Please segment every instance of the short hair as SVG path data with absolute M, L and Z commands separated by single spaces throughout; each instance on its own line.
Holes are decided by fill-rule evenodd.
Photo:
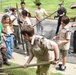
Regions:
M 23 10 L 22 13 L 23 16 L 27 16 L 28 12 L 25 10 Z
M 69 19 L 67 16 L 63 16 L 61 20 L 64 24 L 68 24 L 70 20 Z
M 23 3 L 25 6 L 25 2 L 21 2 L 20 4 L 22 5 Z
M 31 37 L 32 36 L 34 35 L 34 28 L 32 26 L 28 25 L 24 25 L 21 30 L 21 34 L 26 35 L 26 34 Z
M 18 9 L 15 8 L 12 8 L 12 12 L 13 12 Z
M 38 6 L 42 5 L 43 4 L 39 2 L 35 4 L 37 5 Z

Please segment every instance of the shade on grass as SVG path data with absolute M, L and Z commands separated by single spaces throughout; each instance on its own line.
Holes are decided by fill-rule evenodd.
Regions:
M 18 69 L 13 69 L 5 70 L 5 73 L 17 75 L 36 75 L 36 68 L 20 68 Z M 60 73 L 53 73 L 50 75 L 63 75 Z M 11 66 L 17 66 L 19 65 L 15 64 L 11 63 Z M 5 65 L 4 67 L 6 67 Z

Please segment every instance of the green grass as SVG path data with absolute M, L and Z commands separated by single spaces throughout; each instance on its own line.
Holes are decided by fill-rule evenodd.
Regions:
M 20 75 L 36 75 L 36 69 L 34 68 L 28 68 L 24 69 L 22 68 L 18 68 L 20 69 L 15 69 L 5 70 L 5 73 L 9 74 Z M 60 73 L 53 73 L 50 75 L 63 75 Z M 11 66 L 19 66 L 17 64 L 11 63 Z M 5 65 L 4 67 L 6 67 Z
M 46 9 L 46 10 L 49 14 L 53 12 L 59 8 L 59 5 L 58 5 L 60 2 L 60 0 L 41 0 L 43 8 Z M 70 7 L 71 5 L 76 2 L 76 0 L 64 0 L 64 4 L 66 5 L 64 5 L 67 10 L 67 14 L 69 17 L 73 17 L 76 16 L 76 9 L 72 9 L 74 10 L 70 9 Z M 2 10 L 0 10 L 0 12 L 4 12 L 4 9 L 9 6 L 13 6 L 16 7 L 16 3 L 17 3 L 19 8 L 20 8 L 20 0 L 3 0 L 2 5 Z M 25 0 L 26 4 L 26 6 L 29 10 L 31 12 L 32 16 L 34 16 L 34 12 L 36 8 L 35 4 L 34 3 L 33 4 L 34 0 Z M 54 16 L 53 14 L 52 18 Z M 0 4 L 1 6 L 1 2 Z

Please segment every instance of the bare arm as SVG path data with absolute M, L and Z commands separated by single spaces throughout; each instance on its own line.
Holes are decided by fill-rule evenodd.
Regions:
M 59 50 L 58 46 L 54 41 L 52 44 L 54 47 L 55 59 L 59 59 Z
M 12 24 L 16 19 L 15 17 L 12 21 Z
M 58 45 L 65 44 L 71 41 L 69 39 L 65 39 L 67 40 L 60 41 L 57 43 Z
M 76 27 L 76 24 L 74 24 L 70 27 Z
M 53 40 L 57 38 L 59 38 L 59 36 L 55 36 L 51 39 Z
M 49 14 L 45 13 L 46 16 L 49 16 L 47 15 Z
M 40 22 L 42 20 L 37 16 L 35 16 L 38 21 Z
M 3 33 L 2 36 L 4 40 L 5 42 L 6 40 L 6 38 Z
M 26 66 L 30 63 L 34 56 L 31 52 L 30 55 L 26 62 L 23 66 L 24 67 L 28 67 Z

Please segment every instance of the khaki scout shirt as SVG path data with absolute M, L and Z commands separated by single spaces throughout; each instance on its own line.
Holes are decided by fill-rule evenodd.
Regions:
M 50 61 L 54 60 L 54 50 L 53 52 L 54 47 L 53 44 L 57 44 L 56 43 L 47 39 L 42 36 L 34 35 L 32 40 L 31 43 L 32 49 L 31 47 L 31 52 L 36 58 L 37 56 L 37 59 L 44 61 L 45 61 L 52 60 Z
M 61 27 L 59 31 L 59 41 L 70 40 L 71 36 L 71 31 L 69 29 L 68 25 L 63 28 Z M 58 47 L 62 50 L 69 50 L 70 46 L 70 42 L 69 42 L 65 44 L 62 44 Z

